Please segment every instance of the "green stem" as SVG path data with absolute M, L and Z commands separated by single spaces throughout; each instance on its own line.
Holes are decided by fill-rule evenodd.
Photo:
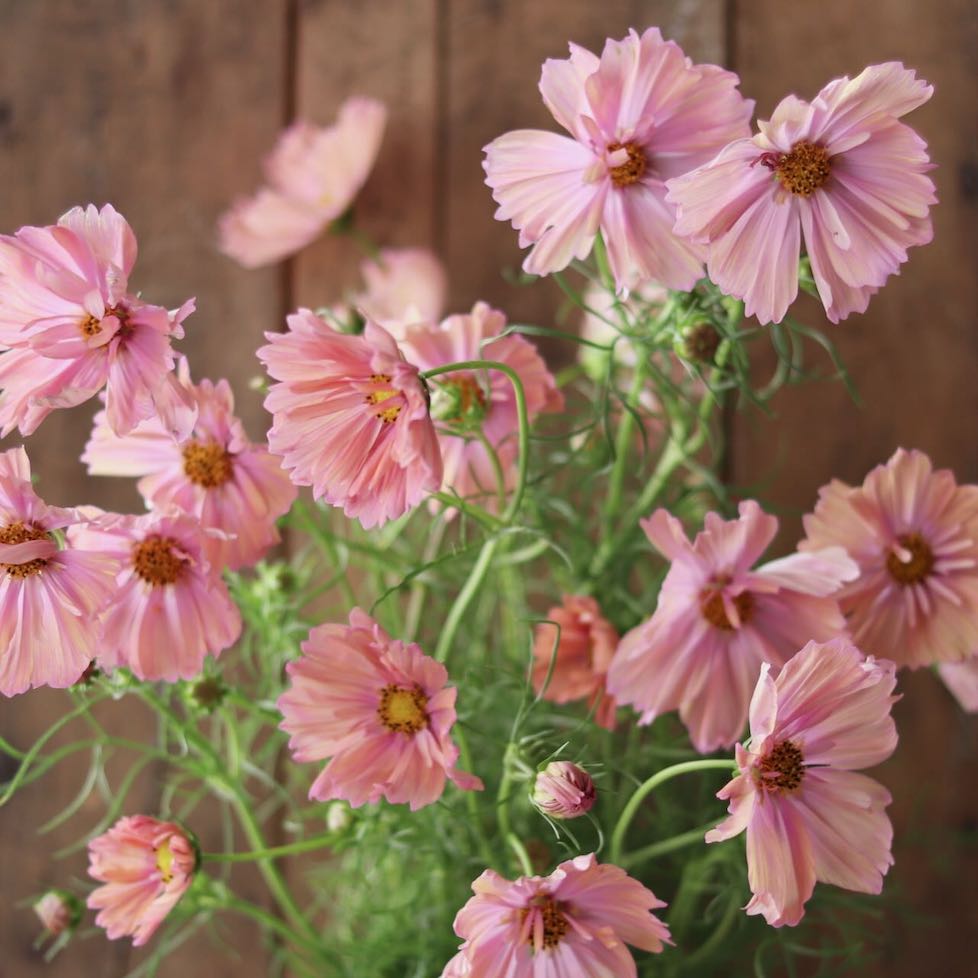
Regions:
M 704 759 L 694 761 L 684 762 L 665 768 L 649 778 L 635 790 L 618 819 L 611 836 L 609 860 L 613 863 L 620 864 L 625 836 L 631 822 L 645 798 L 660 785 L 680 775 L 707 770 L 724 770 L 732 774 L 735 768 L 734 759 Z
M 703 841 L 705 833 L 716 825 L 716 818 L 704 825 L 638 849 L 624 856 L 619 864 L 626 869 L 693 844 Z
M 325 834 L 283 845 L 270 847 L 263 849 L 244 852 L 204 852 L 201 857 L 203 861 L 226 862 L 244 862 L 278 858 L 297 853 L 312 851 L 323 848 L 336 840 L 336 834 L 332 832 Z
M 532 864 L 526 849 L 516 835 L 511 832 L 506 834 L 506 840 L 516 856 L 520 867 L 526 876 L 533 876 L 534 872 Z
M 609 480 L 603 515 L 605 527 L 610 527 L 620 508 L 628 462 L 631 454 L 629 450 L 636 428 L 635 412 L 647 377 L 647 356 L 640 354 L 634 373 L 633 382 L 626 401 L 627 407 L 619 425 L 615 442 L 615 459 Z
M 513 387 L 516 402 L 519 428 L 518 463 L 518 482 L 510 503 L 503 515 L 503 522 L 507 524 L 511 522 L 521 506 L 526 484 L 529 455 L 529 421 L 524 388 L 519 375 L 508 365 L 497 361 L 485 360 L 468 360 L 435 367 L 421 374 L 422 379 L 427 380 L 443 374 L 465 370 L 496 370 L 506 375 Z
M 262 908 L 246 901 L 233 897 L 222 897 L 218 907 L 223 910 L 229 910 L 243 914 L 255 920 L 265 927 L 283 937 L 288 941 L 313 952 L 317 954 L 321 953 L 321 948 L 318 943 L 311 942 L 305 937 L 297 933 L 281 920 Z
M 440 662 L 444 662 L 454 639 L 456 633 L 469 605 L 481 586 L 499 542 L 500 537 L 489 537 L 484 543 L 474 566 L 451 608 L 442 628 L 433 657 Z

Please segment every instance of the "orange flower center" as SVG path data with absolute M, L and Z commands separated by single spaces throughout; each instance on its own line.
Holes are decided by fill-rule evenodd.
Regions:
M 136 574 L 142 579 L 153 586 L 163 586 L 175 583 L 182 574 L 187 561 L 173 552 L 178 543 L 173 538 L 153 535 L 133 546 L 133 564 Z
M 543 928 L 542 949 L 551 950 L 557 947 L 561 940 L 569 932 L 570 926 L 560 904 L 548 896 L 540 896 L 534 898 L 529 906 L 519 911 L 519 921 L 522 928 L 525 924 L 526 919 L 531 913 L 541 915 Z M 536 921 L 530 929 L 528 936 L 528 943 L 535 945 Z
M 377 712 L 382 723 L 388 730 L 407 734 L 412 736 L 428 725 L 429 717 L 426 708 L 429 699 L 418 684 L 406 690 L 391 683 L 381 689 L 381 697 Z
M 101 333 L 102 330 L 100 322 L 89 314 L 84 321 L 80 325 L 80 329 L 82 333 L 86 338 L 90 338 Z
M 804 759 L 801 749 L 789 741 L 782 741 L 758 762 L 756 770 L 756 782 L 759 788 L 769 793 L 781 793 L 797 789 L 803 780 L 805 773 Z
M 402 392 L 390 386 L 393 378 L 387 374 L 372 374 L 368 380 L 375 387 L 365 395 L 365 403 L 371 407 L 373 415 L 385 425 L 393 424 L 397 419 L 403 406 L 403 396 Z M 386 403 L 395 398 L 400 398 L 402 403 L 392 404 Z
M 935 561 L 933 553 L 927 542 L 917 532 L 899 536 L 896 543 L 910 556 L 905 561 L 900 553 L 892 551 L 887 555 L 886 566 L 892 578 L 903 586 L 914 584 L 923 580 L 932 572 Z
M 41 528 L 33 524 L 29 526 L 18 520 L 0 530 L 0 543 L 8 545 L 15 545 L 49 538 L 49 534 Z M 47 565 L 48 561 L 44 558 L 40 558 L 18 564 L 12 564 L 0 563 L 0 569 L 6 571 L 10 576 L 23 579 L 40 573 Z
M 715 583 L 719 586 L 705 588 L 700 595 L 700 606 L 703 617 L 714 627 L 724 631 L 734 631 L 735 627 L 728 618 L 724 604 L 721 588 L 729 581 L 720 579 Z M 751 592 L 745 591 L 733 597 L 733 603 L 740 621 L 741 626 L 748 623 L 753 616 L 755 608 L 755 600 Z
M 231 479 L 233 470 L 232 457 L 224 447 L 215 442 L 202 443 L 192 439 L 183 449 L 183 467 L 185 475 L 194 484 L 210 489 L 220 487 Z
M 783 187 L 794 195 L 808 198 L 827 181 L 831 171 L 830 156 L 824 147 L 806 140 L 802 140 L 795 144 L 787 154 L 765 153 L 757 160 L 772 170 Z
M 629 186 L 639 181 L 645 173 L 648 162 L 642 148 L 633 142 L 621 143 L 615 142 L 607 145 L 607 150 L 610 154 L 623 149 L 627 152 L 627 160 L 615 167 L 611 167 L 609 171 L 613 184 L 617 187 L 624 187 Z

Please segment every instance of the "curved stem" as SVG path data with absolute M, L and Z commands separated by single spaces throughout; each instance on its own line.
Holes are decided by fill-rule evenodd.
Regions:
M 525 490 L 529 455 L 529 421 L 524 388 L 519 375 L 508 365 L 497 361 L 487 360 L 469 360 L 439 366 L 421 373 L 422 379 L 427 380 L 443 374 L 465 370 L 496 370 L 505 374 L 513 387 L 517 409 L 519 430 L 518 465 L 518 481 L 509 505 L 503 515 L 503 523 L 510 523 L 520 508 Z
M 695 843 L 703 841 L 705 833 L 717 825 L 715 819 L 699 827 L 643 847 L 624 856 L 619 864 L 625 869 L 642 863 L 648 860 L 667 854 Z
M 523 844 L 514 833 L 510 832 L 506 836 L 506 840 L 516 856 L 521 869 L 526 876 L 533 876 L 534 872 L 532 864 L 527 851 Z
M 500 537 L 489 537 L 484 544 L 468 578 L 455 600 L 443 625 L 433 657 L 440 662 L 444 662 L 459 626 L 472 600 L 479 589 L 491 563 L 495 551 L 499 544 Z
M 611 836 L 609 860 L 618 865 L 622 855 L 622 849 L 627 829 L 642 803 L 649 794 L 662 784 L 680 775 L 707 770 L 725 770 L 732 775 L 736 766 L 733 759 L 704 759 L 694 761 L 684 762 L 665 768 L 649 778 L 635 790 L 618 819 Z
M 201 856 L 203 861 L 226 862 L 244 862 L 278 858 L 293 854 L 317 850 L 335 841 L 337 835 L 333 832 L 321 835 L 287 844 L 244 852 L 204 852 Z

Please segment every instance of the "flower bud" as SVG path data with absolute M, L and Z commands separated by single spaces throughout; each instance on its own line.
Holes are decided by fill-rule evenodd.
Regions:
M 66 932 L 74 929 L 80 920 L 82 910 L 80 902 L 74 895 L 62 890 L 50 890 L 38 899 L 33 905 L 33 910 L 45 929 L 46 933 L 52 937 L 57 937 Z
M 326 819 L 327 827 L 330 832 L 340 832 L 348 828 L 351 823 L 351 814 L 349 806 L 346 802 L 340 801 L 335 801 L 329 805 L 326 815 Z
M 706 321 L 702 321 L 685 330 L 681 338 L 676 345 L 676 349 L 680 356 L 689 361 L 706 365 L 713 364 L 722 338 L 715 326 Z
M 537 774 L 532 799 L 540 811 L 552 818 L 561 819 L 575 818 L 586 813 L 593 807 L 596 797 L 596 790 L 590 775 L 582 768 L 572 763 L 564 761 L 553 761 L 545 769 Z

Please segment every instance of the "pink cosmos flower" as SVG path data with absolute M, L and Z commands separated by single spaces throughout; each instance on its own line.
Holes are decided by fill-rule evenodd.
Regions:
M 724 521 L 716 513 L 707 513 L 704 529 L 690 545 L 679 521 L 662 508 L 641 524 L 651 542 L 672 564 L 661 589 L 655 614 L 624 636 L 608 671 L 608 690 L 622 703 L 632 704 L 642 712 L 640 723 L 649 723 L 662 712 L 678 708 L 695 747 L 703 754 L 734 743 L 744 730 L 751 692 L 762 662 L 779 668 L 807 640 L 826 641 L 845 632 L 845 623 L 833 594 L 847 581 L 855 580 L 859 570 L 840 545 L 793 555 L 751 569 L 773 538 L 779 522 L 750 500 L 740 503 L 738 520 Z
M 135 947 L 147 942 L 190 885 L 197 866 L 195 845 L 178 825 L 143 815 L 122 817 L 107 832 L 89 842 L 89 874 L 104 885 L 95 889 L 88 898 L 88 907 L 99 911 L 95 924 L 105 928 L 109 940 L 131 935 Z
M 769 664 L 764 663 L 750 706 L 750 749 L 737 745 L 737 763 L 741 772 L 717 794 L 730 802 L 728 818 L 705 836 L 708 843 L 726 840 L 747 830 L 748 879 L 753 896 L 746 908 L 748 915 L 761 914 L 771 926 L 797 925 L 817 881 L 861 892 L 880 893 L 883 877 L 891 864 L 892 825 L 883 811 L 892 798 L 879 783 L 855 771 L 881 763 L 896 749 L 897 733 L 890 711 L 894 698 L 895 664 L 863 657 L 859 650 L 843 638 L 821 645 L 811 641 L 784 666 L 775 681 Z
M 206 654 L 217 655 L 237 640 L 242 626 L 240 614 L 217 570 L 212 568 L 203 555 L 204 535 L 219 532 L 204 530 L 197 519 L 176 511 L 161 513 L 154 511 L 140 517 L 105 515 L 95 522 L 69 530 L 69 539 L 113 558 L 117 572 L 114 587 L 100 608 L 102 632 L 97 662 L 105 668 L 128 667 L 139 679 L 173 681 L 192 678 L 200 673 Z
M 443 971 L 442 978 L 505 976 L 509 978 L 609 978 L 636 978 L 636 965 L 625 944 L 658 954 L 671 941 L 668 927 L 649 911 L 666 906 L 653 893 L 614 864 L 598 864 L 593 853 L 562 862 L 550 876 L 521 877 L 513 882 L 488 869 L 472 885 L 474 895 L 457 914 L 453 929 L 465 943 Z
M 253 268 L 274 263 L 302 249 L 316 238 L 329 223 L 346 212 L 374 166 L 386 123 L 385 105 L 371 98 L 353 97 L 342 103 L 335 125 L 323 128 L 298 120 L 282 132 L 272 152 L 263 163 L 267 183 L 252 198 L 240 199 L 218 220 L 220 250 L 245 267 Z
M 727 293 L 746 300 L 746 311 L 764 322 L 780 322 L 797 293 L 801 235 L 828 319 L 835 322 L 866 309 L 869 299 L 906 260 L 908 247 L 928 243 L 932 236 L 929 206 L 936 202 L 925 141 L 898 119 L 930 99 L 933 89 L 898 62 L 870 66 L 854 79 L 843 77 L 830 82 L 810 104 L 790 95 L 777 106 L 769 122 L 759 122 L 759 135 L 736 140 L 703 167 L 669 181 L 667 199 L 679 209 L 675 231 L 693 243 L 709 246 L 708 275 Z
M 291 508 L 297 493 L 279 459 L 262 446 L 251 443 L 234 411 L 234 397 L 228 381 L 191 383 L 186 359 L 182 360 L 177 374 L 197 407 L 197 422 L 184 440 L 174 438 L 157 419 L 144 422 L 126 437 L 113 435 L 104 411 L 96 415 L 93 431 L 82 457 L 92 475 L 142 477 L 137 487 L 149 506 L 159 510 L 176 509 L 196 517 L 204 528 L 217 529 L 221 534 L 201 538 L 208 562 L 217 570 L 226 567 L 233 570 L 256 563 L 280 538 L 274 522 Z
M 360 608 L 350 612 L 349 625 L 327 624 L 313 628 L 302 646 L 303 656 L 286 666 L 292 685 L 278 700 L 293 757 L 299 763 L 332 758 L 310 788 L 309 797 L 322 801 L 341 799 L 355 807 L 385 799 L 392 804 L 409 803 L 412 811 L 437 801 L 444 792 L 446 777 L 464 790 L 482 790 L 481 780 L 456 768 L 459 751 L 449 736 L 456 719 L 456 690 L 446 686 L 446 667 L 422 653 L 418 645 L 394 640 Z
M 531 274 L 544 275 L 564 268 L 574 259 L 586 258 L 599 229 L 607 247 L 609 262 L 620 291 L 652 278 L 670 288 L 689 290 L 702 275 L 705 250 L 673 236 L 675 210 L 666 200 L 666 181 L 708 162 L 729 141 L 747 136 L 753 105 L 737 92 L 738 76 L 713 65 L 694 65 L 674 42 L 664 40 L 657 28 L 649 28 L 640 36 L 633 31 L 622 41 L 607 40 L 601 58 L 572 43 L 569 59 L 545 61 L 539 86 L 547 107 L 572 138 L 545 131 L 520 130 L 504 134 L 485 147 L 487 181 L 499 206 L 495 218 L 510 221 L 520 232 L 520 247 L 533 246 L 522 267 Z
M 814 513 L 803 518 L 807 539 L 799 546 L 805 550 L 834 545 L 843 546 L 859 566 L 860 576 L 837 595 L 854 641 L 864 650 L 913 668 L 930 663 L 960 661 L 978 650 L 978 486 L 958 486 L 951 470 L 933 470 L 930 459 L 923 452 L 898 449 L 887 463 L 870 472 L 860 487 L 852 488 L 836 479 L 821 489 Z
M 551 818 L 562 819 L 576 818 L 585 814 L 593 807 L 596 799 L 596 790 L 593 780 L 587 772 L 578 765 L 565 761 L 553 761 L 537 774 L 534 783 L 532 798 L 534 805 Z
M 970 713 L 978 713 L 978 656 L 974 656 L 960 663 L 942 663 L 938 665 L 938 673 L 945 684 L 963 709 Z
M 9 697 L 41 685 L 66 688 L 76 682 L 102 647 L 96 613 L 113 592 L 113 561 L 69 541 L 61 548 L 52 532 L 85 521 L 80 511 L 47 506 L 33 491 L 29 459 L 22 447 L 0 453 L 0 692 Z
M 281 382 L 272 386 L 264 404 L 275 420 L 268 435 L 271 452 L 281 456 L 294 484 L 312 486 L 314 496 L 342 509 L 368 529 L 402 515 L 442 483 L 442 462 L 435 430 L 429 415 L 427 391 L 415 366 L 407 362 L 389 332 L 369 320 L 361 337 L 338 332 L 307 308 L 288 317 L 289 332 L 265 334 L 270 344 L 257 350 L 271 377 Z
M 604 615 L 593 597 L 581 595 L 564 595 L 562 605 L 551 607 L 545 616 L 561 626 L 554 662 L 554 643 L 558 635 L 552 624 L 539 623 L 535 629 L 533 681 L 536 692 L 552 702 L 566 703 L 586 698 L 589 708 L 597 707 L 594 721 L 609 730 L 615 727 L 616 701 L 606 690 L 606 675 L 619 641 L 618 633 Z
M 444 470 L 442 488 L 493 509 L 497 501 L 498 481 L 492 459 L 482 438 L 491 445 L 498 458 L 507 491 L 515 486 L 518 448 L 518 419 L 514 389 L 506 375 L 497 370 L 457 371 L 433 379 L 432 415 L 444 424 L 437 430 Z M 421 323 L 404 327 L 402 347 L 407 357 L 423 370 L 458 362 L 481 359 L 501 362 L 512 368 L 522 381 L 531 423 L 540 413 L 560 411 L 565 403 L 552 375 L 532 344 L 519 335 L 498 336 L 506 327 L 506 315 L 482 302 L 477 302 L 470 313 L 450 316 L 439 324 Z
M 182 434 L 193 424 L 193 408 L 171 374 L 176 360 L 170 341 L 183 336 L 182 321 L 194 310 L 194 299 L 173 311 L 146 303 L 128 292 L 128 277 L 136 258 L 136 239 L 129 225 L 109 204 L 99 210 L 91 205 L 68 210 L 53 227 L 23 227 L 12 237 L 0 235 L 0 352 L 0 429 L 4 436 L 17 427 L 24 436 L 31 434 L 53 409 L 78 405 L 106 387 L 107 421 L 118 434 L 126 434 L 141 420 L 159 416 L 167 428 Z
M 404 325 L 408 323 L 438 321 L 443 314 L 446 300 L 447 279 L 444 267 L 436 255 L 426 249 L 418 248 L 394 249 L 382 249 L 377 258 L 364 261 L 359 268 L 366 288 L 355 296 L 353 302 L 365 317 L 385 327 L 398 342 L 402 342 Z

